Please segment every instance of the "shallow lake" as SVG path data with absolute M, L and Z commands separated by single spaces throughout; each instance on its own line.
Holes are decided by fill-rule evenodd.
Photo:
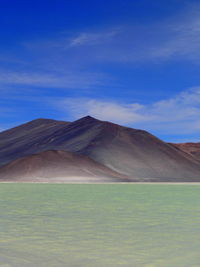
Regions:
M 200 185 L 162 185 L 154 184 L 150 185 L 132 184 L 101 184 L 96 185 L 86 184 L 0 184 L 0 267 L 54 267 L 113 267 L 118 266 L 141 267 L 200 267 Z

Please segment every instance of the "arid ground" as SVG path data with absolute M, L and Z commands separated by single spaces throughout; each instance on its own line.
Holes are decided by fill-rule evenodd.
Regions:
M 200 257 L 199 251 L 200 247 L 200 186 L 196 185 L 122 184 L 103 184 L 99 185 L 85 184 L 32 184 L 2 183 L 0 187 L 0 266 L 13 267 L 61 267 L 102 267 L 129 266 L 140 267 L 199 267 Z

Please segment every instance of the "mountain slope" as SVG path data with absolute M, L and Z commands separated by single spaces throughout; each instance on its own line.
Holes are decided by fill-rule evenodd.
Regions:
M 67 181 L 82 181 L 86 182 L 90 181 L 99 182 L 103 181 L 107 182 L 124 181 L 128 181 L 128 179 L 124 178 L 119 174 L 100 164 L 91 159 L 86 156 L 81 155 L 77 155 L 74 153 L 62 151 L 52 151 L 47 151 L 32 155 L 21 158 L 11 162 L 0 168 L 0 181 L 40 181 L 50 182 Z
M 189 142 L 191 143 L 182 143 L 170 144 L 172 145 L 176 148 L 191 155 L 197 159 L 200 160 L 200 143 L 193 143 Z
M 180 180 L 199 179 L 200 169 L 199 163 L 191 156 L 181 151 L 177 151 L 174 147 L 162 141 L 145 131 L 123 127 L 112 123 L 99 121 L 89 117 L 86 117 L 69 125 L 68 129 L 70 128 L 72 132 L 79 132 L 78 138 L 71 138 L 70 142 L 63 144 L 67 149 L 76 149 L 79 153 L 87 155 L 94 159 L 98 162 L 115 170 L 129 176 L 131 178 L 137 178 L 141 181 L 150 180 L 163 180 L 167 181 L 174 180 Z M 82 141 L 87 134 L 87 142 L 80 142 Z
M 37 119 L 21 125 L 17 127 L 4 131 L 0 133 L 0 166 L 18 158 L 29 155 L 46 150 L 45 141 L 48 136 L 52 136 L 56 130 L 61 129 L 67 126 L 70 122 L 59 121 L 48 119 Z M 42 141 L 43 146 L 39 145 Z

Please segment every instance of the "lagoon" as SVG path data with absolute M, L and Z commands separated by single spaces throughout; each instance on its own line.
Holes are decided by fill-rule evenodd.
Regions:
M 133 267 L 200 267 L 200 185 L 124 184 L 45 184 L 1 183 L 0 188 L 0 267 L 7 267 L 87 267 L 113 267 L 118 266 Z

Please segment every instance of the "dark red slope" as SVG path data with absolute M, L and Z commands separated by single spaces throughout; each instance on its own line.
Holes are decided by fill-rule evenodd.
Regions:
M 180 143 L 172 144 L 171 142 L 171 146 L 172 145 L 176 148 L 191 155 L 197 159 L 200 160 L 200 143 L 195 143 L 189 142 L 191 143 Z
M 91 159 L 86 156 L 81 155 L 77 155 L 74 153 L 63 151 L 47 151 L 41 153 L 28 156 L 16 160 L 0 168 L 0 180 L 7 181 L 49 181 L 80 181 L 84 182 L 93 181 L 102 181 L 109 182 L 128 181 L 128 179 L 123 179 L 121 175 L 98 163 Z

